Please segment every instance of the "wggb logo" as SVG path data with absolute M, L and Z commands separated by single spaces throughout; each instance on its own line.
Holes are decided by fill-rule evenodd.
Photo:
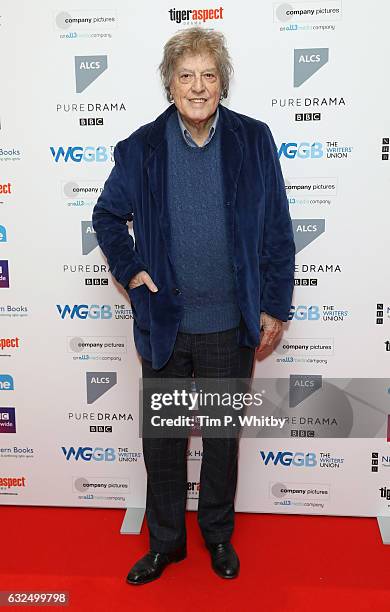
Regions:
M 293 159 L 297 158 L 304 159 L 318 159 L 322 158 L 324 154 L 323 149 L 322 143 L 316 142 L 311 144 L 307 142 L 298 143 L 292 142 L 285 142 L 281 144 L 278 153 L 279 159 L 283 156 L 289 159 Z
M 266 454 L 264 451 L 260 451 L 260 455 L 265 465 L 267 466 L 271 463 L 276 466 L 278 465 L 286 467 L 294 466 L 297 467 L 316 467 L 317 462 L 315 453 L 292 452 L 288 451 L 279 451 L 275 456 L 274 452 L 270 451 Z
M 65 163 L 70 161 L 78 163 L 83 162 L 107 162 L 110 158 L 110 154 L 106 146 L 101 146 L 95 147 L 89 146 L 85 147 L 77 146 L 69 146 L 65 149 L 61 146 L 57 148 L 51 146 L 50 150 L 54 160 L 57 164 L 62 158 Z
M 115 461 L 116 457 L 115 450 L 114 448 L 106 448 L 98 447 L 94 448 L 90 447 L 78 447 L 76 450 L 73 446 L 68 449 L 65 447 L 61 447 L 65 457 L 67 461 L 73 458 L 76 462 L 80 459 L 84 461 Z
M 319 320 L 320 318 L 319 306 L 315 305 L 305 306 L 307 305 L 300 305 L 296 306 L 291 307 L 288 319 L 291 320 L 293 319 L 302 321 L 303 320 Z
M 62 306 L 57 304 L 56 306 L 59 313 L 62 319 L 69 317 L 71 319 L 77 318 L 80 319 L 99 319 L 106 320 L 112 318 L 112 313 L 111 306 L 106 304 L 104 305 L 98 305 L 94 304 L 89 306 L 85 304 L 71 306 L 67 304 L 68 305 Z

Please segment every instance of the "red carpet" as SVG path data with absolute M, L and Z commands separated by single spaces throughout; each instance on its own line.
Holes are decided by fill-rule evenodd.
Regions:
M 266 612 L 365 611 L 390 612 L 390 546 L 382 545 L 376 519 L 370 519 L 251 514 L 237 514 L 234 543 L 241 559 L 241 573 L 239 579 L 228 581 L 220 578 L 211 571 L 208 553 L 203 545 L 194 512 L 187 512 L 188 540 L 188 556 L 185 561 L 168 567 L 159 581 L 140 587 L 133 587 L 124 583 L 127 571 L 135 560 L 146 552 L 148 541 L 145 524 L 141 536 L 121 536 L 119 532 L 124 510 L 1 507 L 0 590 L 69 591 L 71 605 L 66 608 L 47 606 L 47 610 L 68 610 L 84 612 L 159 611 L 262 611 Z

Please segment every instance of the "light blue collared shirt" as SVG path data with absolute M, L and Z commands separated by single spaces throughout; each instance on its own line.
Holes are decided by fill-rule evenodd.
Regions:
M 177 112 L 178 119 L 182 134 L 186 144 L 192 147 L 196 147 L 201 148 L 207 145 L 211 140 L 215 132 L 216 127 L 219 117 L 219 107 L 217 109 L 213 123 L 210 128 L 208 137 L 201 147 L 194 141 L 190 133 L 185 126 L 178 111 Z

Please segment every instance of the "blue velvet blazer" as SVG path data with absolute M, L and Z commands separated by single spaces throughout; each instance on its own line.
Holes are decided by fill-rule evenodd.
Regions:
M 167 145 L 165 135 L 167 119 L 177 108 L 172 104 L 153 122 L 141 127 L 127 138 L 116 145 L 114 152 L 115 165 L 93 210 L 92 221 L 99 245 L 107 259 L 114 278 L 128 291 L 134 315 L 134 339 L 137 351 L 157 369 L 163 367 L 171 355 L 183 309 L 182 296 L 176 280 L 170 249 L 170 232 L 166 197 L 167 171 Z M 287 322 L 292 300 L 295 250 L 292 226 L 282 174 L 275 144 L 269 128 L 265 123 L 235 112 L 219 105 L 220 114 L 217 128 L 221 133 L 224 199 L 233 238 L 234 268 L 238 300 L 243 322 L 240 329 L 239 344 L 256 347 L 260 340 L 260 311 Z M 159 289 L 158 293 L 152 293 L 144 284 L 134 289 L 128 289 L 129 280 L 142 269 L 148 272 Z M 127 223 L 133 221 L 135 242 L 129 233 Z

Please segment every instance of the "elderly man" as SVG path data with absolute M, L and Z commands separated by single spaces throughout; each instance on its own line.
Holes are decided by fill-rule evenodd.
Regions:
M 222 34 L 212 30 L 190 28 L 179 32 L 166 43 L 160 71 L 170 106 L 154 121 L 140 128 L 115 146 L 115 165 L 93 212 L 93 224 L 100 247 L 106 256 L 113 276 L 128 291 L 134 314 L 134 341 L 142 360 L 142 378 L 187 377 L 250 378 L 256 349 L 261 354 L 269 353 L 281 331 L 283 321 L 287 321 L 292 297 L 295 247 L 284 184 L 275 144 L 268 126 L 260 121 L 229 110 L 219 102 L 228 95 L 232 67 Z M 150 537 L 150 550 L 130 570 L 127 580 L 130 584 L 143 584 L 159 577 L 167 565 L 186 558 L 185 518 L 187 481 L 186 472 L 187 438 L 150 439 L 143 437 L 143 447 L 147 476 L 146 514 Z M 204 438 L 198 509 L 198 520 L 215 572 L 223 578 L 235 578 L 239 572 L 239 560 L 231 542 L 234 524 L 234 497 L 236 492 L 238 440 L 234 438 Z M 135 239 L 129 234 L 127 224 L 132 219 Z

